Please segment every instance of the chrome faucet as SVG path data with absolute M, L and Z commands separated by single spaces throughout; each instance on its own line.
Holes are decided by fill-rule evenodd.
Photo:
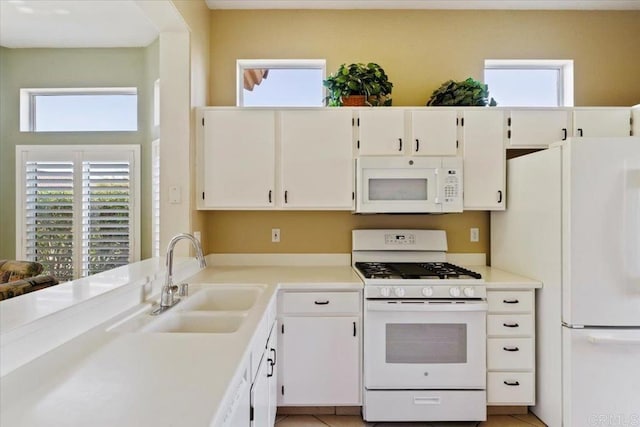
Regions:
M 164 285 L 162 289 L 161 296 L 160 307 L 151 314 L 158 314 L 166 310 L 181 301 L 173 296 L 178 291 L 178 287 L 173 284 L 173 256 L 174 248 L 178 241 L 185 239 L 190 240 L 196 251 L 196 257 L 199 262 L 200 268 L 206 268 L 206 261 L 204 257 L 202 247 L 200 243 L 193 235 L 184 233 L 174 236 L 169 242 L 166 254 L 166 276 Z

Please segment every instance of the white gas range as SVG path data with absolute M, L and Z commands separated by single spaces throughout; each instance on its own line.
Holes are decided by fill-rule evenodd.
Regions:
M 445 232 L 440 230 L 353 230 L 352 266 L 364 282 L 364 418 L 368 421 L 481 421 L 486 419 L 486 290 L 481 274 L 446 262 L 447 241 Z

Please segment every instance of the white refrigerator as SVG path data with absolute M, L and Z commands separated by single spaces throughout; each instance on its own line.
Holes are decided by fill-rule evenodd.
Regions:
M 640 138 L 569 138 L 544 150 L 512 159 L 507 162 L 507 204 L 505 212 L 491 212 L 491 266 L 543 281 L 543 288 L 536 293 L 536 370 L 537 388 L 536 405 L 530 409 L 549 427 L 640 426 Z

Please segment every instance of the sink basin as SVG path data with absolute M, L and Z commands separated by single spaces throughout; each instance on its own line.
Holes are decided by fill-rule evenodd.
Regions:
M 218 285 L 203 289 L 195 293 L 190 297 L 181 302 L 177 307 L 181 311 L 245 311 L 250 309 L 254 305 L 258 298 L 264 291 L 264 286 L 216 286 Z
M 238 330 L 246 318 L 247 313 L 216 313 L 194 312 L 177 312 L 163 314 L 161 318 L 145 327 L 140 331 L 145 332 L 182 333 L 232 333 Z

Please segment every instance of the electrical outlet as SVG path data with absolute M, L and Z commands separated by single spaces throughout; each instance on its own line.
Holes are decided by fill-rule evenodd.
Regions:
M 272 243 L 279 243 L 281 238 L 280 229 L 278 228 L 273 228 L 271 231 L 271 239 Z
M 473 242 L 479 242 L 479 228 L 470 228 L 470 241 Z

